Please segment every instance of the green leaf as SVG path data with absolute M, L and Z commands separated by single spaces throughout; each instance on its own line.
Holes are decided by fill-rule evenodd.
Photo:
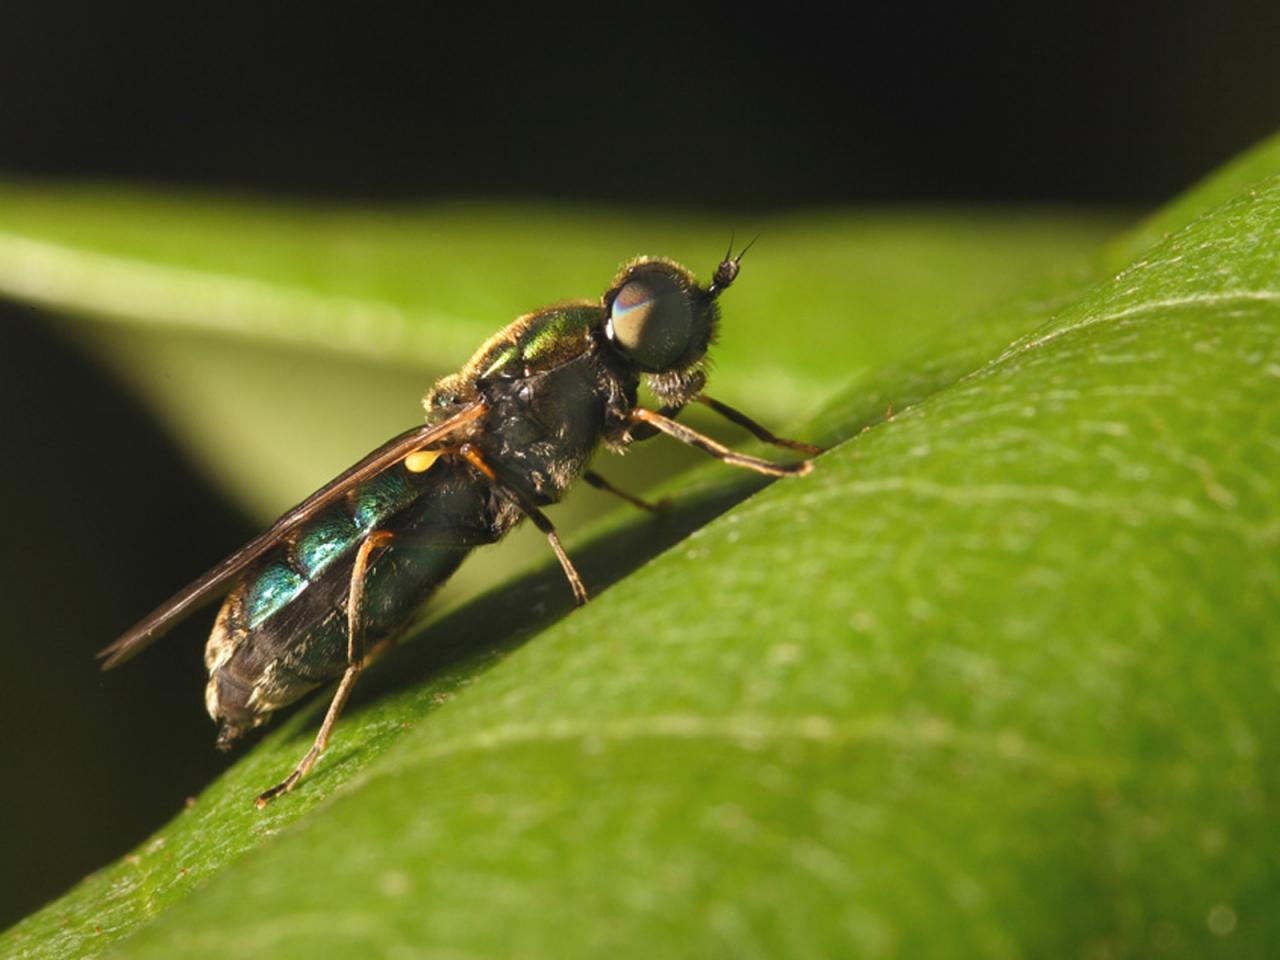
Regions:
M 1143 229 L 1112 244 L 1088 271 L 1064 271 L 1009 302 L 937 323 L 915 362 L 893 361 L 894 346 L 823 408 L 809 434 L 837 443 L 808 478 L 775 483 L 708 524 L 753 485 L 716 464 L 697 472 L 665 521 L 608 519 L 573 550 L 598 597 L 569 616 L 559 571 L 547 566 L 447 615 L 374 669 L 327 755 L 301 789 L 259 814 L 249 798 L 285 772 L 308 745 L 321 703 L 289 719 L 150 842 L 7 934 L 22 956 L 77 956 L 119 941 L 128 957 L 229 955 L 814 956 L 1265 955 L 1277 938 L 1280 643 L 1280 442 L 1280 138 L 1198 194 L 1205 205 L 1173 204 L 1156 236 Z

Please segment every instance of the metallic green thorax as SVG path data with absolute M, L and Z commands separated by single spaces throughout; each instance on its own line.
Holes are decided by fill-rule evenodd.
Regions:
M 601 304 L 588 301 L 575 301 L 556 305 L 522 316 L 485 342 L 459 373 L 441 379 L 423 401 L 429 413 L 474 399 L 475 382 L 479 380 L 529 375 L 552 368 L 582 353 L 586 348 L 593 329 L 602 323 Z

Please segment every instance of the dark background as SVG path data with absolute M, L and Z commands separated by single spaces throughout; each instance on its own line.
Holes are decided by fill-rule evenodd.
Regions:
M 614 22 L 473 13 L 468 23 L 424 9 L 413 19 L 352 20 L 350 7 L 328 20 L 311 8 L 304 19 L 254 10 L 217 19 L 118 5 L 8 4 L 0 40 L 0 176 L 121 181 L 278 196 L 395 201 L 480 197 L 728 209 L 899 203 L 971 203 L 1154 206 L 1277 127 L 1280 110 L 1280 31 L 1270 2 L 1005 12 L 965 4 L 942 16 L 916 7 L 860 8 L 851 22 L 799 20 L 780 8 L 767 17 L 726 6 L 715 16 L 666 7 L 636 7 Z M 104 681 L 89 662 L 105 623 L 122 630 L 179 582 L 244 541 L 253 529 L 191 473 L 148 417 L 28 308 L 0 303 L 1 499 L 9 508 L 0 554 L 6 668 L 0 691 L 0 926 L 6 925 L 152 832 L 221 767 L 192 676 L 208 623 L 186 625 L 181 636 Z M 145 572 L 124 589 L 101 574 L 117 564 Z
M 477 195 L 766 206 L 843 202 L 967 200 L 1156 203 L 1275 127 L 1280 107 L 1276 4 L 1252 3 L 1070 5 L 1059 13 L 1031 3 L 997 11 L 968 3 L 942 13 L 907 4 L 857 7 L 850 22 L 792 19 L 779 8 L 766 17 L 730 5 L 692 16 L 678 5 L 637 7 L 618 21 L 505 13 L 429 19 L 353 21 L 347 7 L 327 19 L 314 8 L 304 18 L 259 10 L 210 21 L 187 9 L 161 14 L 137 4 L 7 6 L 0 51 L 0 163 L 11 172 L 241 187 L 274 194 L 393 198 Z

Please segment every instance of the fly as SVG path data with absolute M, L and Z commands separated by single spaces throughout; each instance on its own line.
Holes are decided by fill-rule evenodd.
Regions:
M 321 755 L 361 670 L 373 652 L 394 639 L 423 601 L 451 575 L 474 547 L 497 541 L 525 517 L 546 535 L 578 604 L 587 602 L 587 589 L 541 507 L 558 502 L 577 478 L 645 509 L 653 506 L 615 487 L 587 466 L 599 444 L 617 452 L 662 432 L 732 465 L 773 476 L 801 476 L 811 471 L 811 460 L 779 463 L 737 453 L 675 419 L 687 404 L 700 403 L 771 444 L 817 455 L 821 448 L 780 437 L 705 393 L 705 357 L 719 320 L 718 298 L 738 277 L 742 255 L 729 250 L 704 289 L 685 267 L 665 258 L 640 257 L 625 264 L 601 300 L 561 302 L 522 316 L 488 340 L 458 373 L 440 379 L 425 397 L 426 423 L 393 438 L 279 518 L 269 529 L 172 597 L 99 654 L 107 670 L 133 657 L 193 610 L 225 594 L 205 650 L 207 711 L 219 725 L 218 747 L 226 750 L 245 732 L 266 722 L 274 713 L 325 682 L 341 678 L 313 745 L 287 778 L 256 798 L 260 807 L 293 788 Z M 662 405 L 656 410 L 638 405 L 637 392 L 642 379 Z

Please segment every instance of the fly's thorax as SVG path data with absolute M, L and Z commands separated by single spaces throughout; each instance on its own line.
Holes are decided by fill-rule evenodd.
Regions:
M 589 349 L 565 363 L 534 375 L 483 381 L 477 386 L 488 409 L 483 430 L 472 440 L 504 481 L 523 489 L 541 503 L 557 502 L 580 475 L 603 437 L 610 408 L 620 389 L 613 372 L 600 363 L 596 350 Z
M 592 349 L 595 332 L 604 322 L 600 304 L 587 301 L 570 301 L 543 308 L 520 317 L 487 340 L 460 371 L 439 380 L 423 400 L 429 419 L 444 419 L 449 413 L 477 399 L 480 393 L 479 385 L 485 382 L 535 376 L 564 364 Z

